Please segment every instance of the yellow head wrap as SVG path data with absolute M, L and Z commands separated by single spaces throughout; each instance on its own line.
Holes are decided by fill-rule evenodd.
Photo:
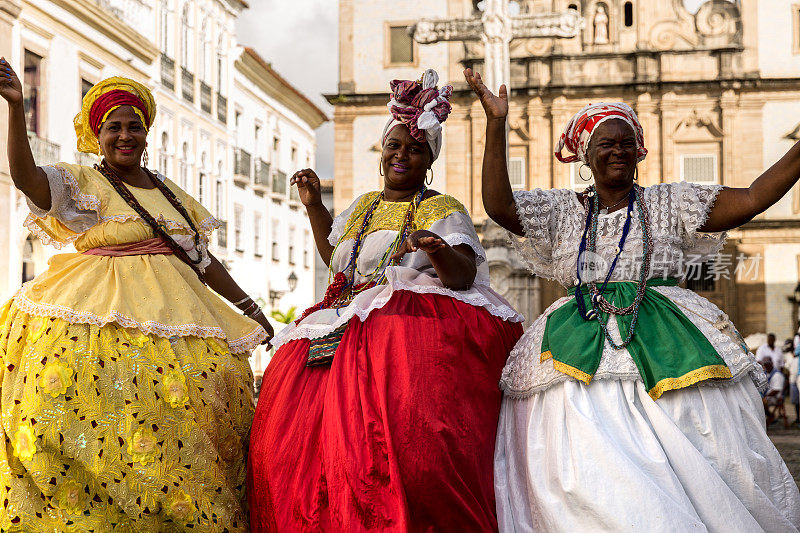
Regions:
M 92 87 L 83 99 L 81 111 L 74 117 L 74 125 L 77 137 L 77 149 L 81 152 L 86 153 L 101 154 L 97 136 L 93 130 L 91 117 L 93 106 L 101 96 L 112 91 L 124 91 L 130 93 L 139 99 L 147 111 L 146 116 L 137 106 L 132 106 L 134 111 L 138 116 L 148 131 L 154 120 L 156 112 L 156 105 L 151 91 L 145 86 L 133 80 L 122 77 L 112 77 L 98 83 Z M 99 124 L 103 123 L 111 112 L 124 104 L 112 106 L 104 112 Z

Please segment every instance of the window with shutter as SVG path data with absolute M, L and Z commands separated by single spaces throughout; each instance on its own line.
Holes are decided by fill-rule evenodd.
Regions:
M 683 181 L 698 183 L 717 183 L 717 157 L 712 154 L 693 154 L 691 155 L 682 155 L 680 159 L 681 177 Z
M 519 157 L 511 157 L 508 161 L 508 170 L 509 178 L 512 189 L 517 190 L 521 190 L 526 188 L 525 158 Z

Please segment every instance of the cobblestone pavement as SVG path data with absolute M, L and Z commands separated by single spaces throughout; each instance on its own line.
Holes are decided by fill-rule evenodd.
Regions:
M 786 463 L 796 482 L 800 486 L 800 428 L 796 425 L 791 426 L 790 429 L 783 429 L 782 424 L 769 427 L 768 434 Z

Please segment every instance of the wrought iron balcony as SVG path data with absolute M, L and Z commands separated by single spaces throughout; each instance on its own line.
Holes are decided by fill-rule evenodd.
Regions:
M 286 195 L 287 189 L 287 174 L 279 170 L 278 170 L 273 174 L 272 181 L 272 192 L 276 194 L 282 195 Z
M 189 102 L 194 102 L 194 75 L 190 72 L 184 67 L 181 67 L 182 77 L 182 95 L 185 100 Z
M 217 245 L 221 248 L 227 248 L 227 222 L 223 220 L 219 220 L 221 226 L 217 230 Z
M 37 166 L 52 164 L 60 161 L 60 145 L 38 135 L 32 132 L 28 132 L 28 139 L 34 160 Z
M 219 93 L 217 96 L 217 117 L 219 121 L 223 123 L 227 123 L 227 98 Z
M 248 152 L 240 148 L 236 148 L 234 151 L 234 174 L 238 176 L 245 176 L 249 182 L 252 175 L 251 154 Z
M 266 188 L 270 188 L 270 163 L 266 162 L 259 158 L 256 161 L 254 181 L 254 184 Z
M 161 59 L 161 83 L 170 90 L 175 90 L 175 61 L 162 52 Z
M 210 114 L 212 110 L 212 90 L 210 86 L 201 80 L 200 85 L 200 103 L 202 111 Z

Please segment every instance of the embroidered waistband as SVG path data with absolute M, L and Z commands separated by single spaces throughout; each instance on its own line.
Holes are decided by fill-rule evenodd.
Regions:
M 169 255 L 174 254 L 172 250 L 163 238 L 158 237 L 136 242 L 92 248 L 81 253 L 88 255 L 118 257 L 136 255 Z

